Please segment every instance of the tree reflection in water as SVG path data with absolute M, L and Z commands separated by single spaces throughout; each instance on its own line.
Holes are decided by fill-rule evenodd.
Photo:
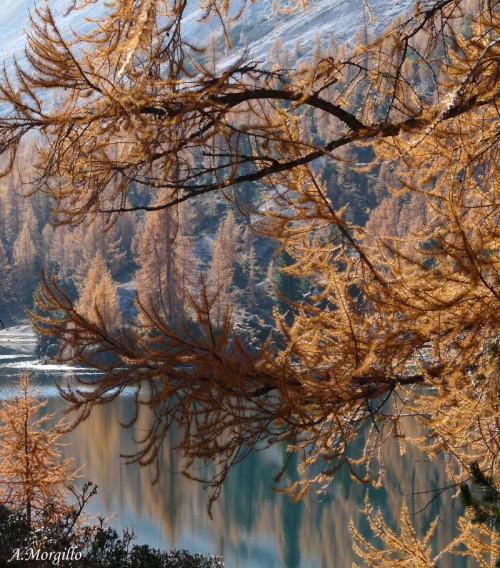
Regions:
M 65 454 L 74 458 L 76 467 L 85 465 L 86 478 L 98 484 L 99 492 L 92 506 L 93 512 L 106 516 L 116 512 L 112 525 L 118 529 L 127 526 L 136 532 L 138 543 L 146 543 L 158 548 L 185 548 L 194 551 L 222 554 L 228 567 L 254 568 L 323 568 L 349 567 L 354 560 L 348 526 L 350 518 L 364 533 L 368 524 L 360 511 L 366 488 L 353 483 L 346 472 L 336 477 L 327 495 L 315 495 L 313 491 L 301 502 L 293 504 L 288 497 L 272 490 L 268 482 L 280 468 L 286 455 L 286 447 L 255 452 L 233 470 L 214 509 L 212 521 L 207 514 L 208 495 L 201 485 L 186 478 L 181 474 L 182 458 L 174 451 L 176 432 L 171 433 L 168 447 L 163 448 L 161 459 L 161 475 L 157 485 L 152 485 L 153 471 L 134 464 L 126 465 L 119 458 L 120 453 L 132 453 L 134 448 L 133 437 L 140 437 L 142 428 L 146 427 L 147 416 L 142 416 L 134 429 L 124 430 L 118 421 L 127 419 L 132 411 L 131 401 L 123 396 L 112 405 L 96 408 L 90 418 L 67 436 Z M 394 523 L 399 517 L 404 496 L 412 514 L 424 508 L 414 519 L 417 530 L 422 534 L 437 512 L 441 520 L 434 542 L 436 549 L 442 549 L 453 536 L 460 506 L 447 491 L 426 508 L 432 494 L 411 494 L 446 485 L 443 462 L 438 456 L 433 462 L 419 461 L 413 450 L 402 456 L 396 443 L 389 443 L 385 449 L 386 472 L 384 488 L 377 490 L 369 489 L 373 505 L 382 508 L 386 517 Z M 50 400 L 46 411 L 61 410 L 61 405 L 53 388 L 46 388 Z M 53 384 L 53 376 L 39 372 L 32 372 L 33 383 Z M 458 567 L 457 558 L 442 559 L 441 567 L 446 568 Z M 10 382 L 15 381 L 17 375 L 0 367 L 0 372 Z M 416 434 L 414 425 L 408 424 L 409 433 Z

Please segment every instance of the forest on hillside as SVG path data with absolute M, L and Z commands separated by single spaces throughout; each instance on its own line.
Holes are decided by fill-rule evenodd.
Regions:
M 56 275 L 86 315 L 91 313 L 93 301 L 83 290 L 94 290 L 97 281 L 104 277 L 100 294 L 114 298 L 103 314 L 118 327 L 122 318 L 135 317 L 133 290 L 139 289 L 141 301 L 160 310 L 161 315 L 172 321 L 179 321 L 190 312 L 188 296 L 198 288 L 201 274 L 212 291 L 218 290 L 217 309 L 219 318 L 229 300 L 235 312 L 235 320 L 251 342 L 254 332 L 260 340 L 273 325 L 272 310 L 274 305 L 280 306 L 281 311 L 294 310 L 285 300 L 298 301 L 314 289 L 312 282 L 288 275 L 282 268 L 292 264 L 293 260 L 279 242 L 258 230 L 258 218 L 265 217 L 266 203 L 273 198 L 273 190 L 260 182 L 247 182 L 239 191 L 235 201 L 230 194 L 210 193 L 202 201 L 192 200 L 170 209 L 146 214 L 141 210 L 123 214 L 110 225 L 105 215 L 96 216 L 75 225 L 57 223 L 52 215 L 55 203 L 48 193 L 36 192 L 36 160 L 38 140 L 33 136 L 26 143 L 20 158 L 23 167 L 15 169 L 0 181 L 0 266 L 3 274 L 0 298 L 0 309 L 4 322 L 12 322 L 25 317 L 25 310 L 33 309 L 33 295 L 40 283 L 40 271 Z M 426 211 L 423 198 L 417 195 L 398 197 L 391 193 L 391 166 L 383 165 L 366 173 L 357 165 L 369 155 L 365 147 L 354 147 L 337 150 L 335 162 L 322 158 L 314 168 L 336 207 L 346 207 L 345 218 L 365 228 L 368 238 L 374 239 L 380 234 L 398 237 L 425 223 Z M 314 66 L 326 58 L 348 58 L 348 43 L 337 46 L 331 37 L 326 44 L 317 34 L 313 49 L 305 50 L 298 41 L 293 53 L 277 37 L 268 56 L 268 65 L 288 69 L 300 58 L 299 69 Z M 302 126 L 318 145 L 328 140 L 331 116 L 305 113 L 301 117 Z M 146 185 L 132 183 L 127 196 L 129 205 L 153 206 L 164 201 L 164 197 Z M 210 63 L 224 55 L 223 39 L 212 34 L 205 58 Z M 414 63 L 414 80 L 425 85 L 425 72 Z M 348 105 L 355 109 L 358 102 L 355 95 Z M 360 97 L 365 85 L 361 83 L 358 87 Z M 355 46 L 364 39 L 358 34 Z

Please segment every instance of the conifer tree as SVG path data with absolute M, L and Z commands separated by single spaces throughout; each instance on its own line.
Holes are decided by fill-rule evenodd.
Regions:
M 138 297 L 141 304 L 147 311 L 155 310 L 167 321 L 171 323 L 181 323 L 189 314 L 189 294 L 195 280 L 195 269 L 196 263 L 189 238 L 185 233 L 188 226 L 190 214 L 188 204 L 181 207 L 157 212 L 146 217 L 142 231 L 139 236 L 137 248 L 137 262 L 139 266 L 135 276 L 136 286 L 140 291 Z
M 267 56 L 270 63 L 274 65 L 279 65 L 283 53 L 284 45 L 282 39 L 278 36 L 273 42 L 270 48 Z
M 0 305 L 5 305 L 9 298 L 10 298 L 11 292 L 12 281 L 11 276 L 11 268 L 5 249 L 4 245 L 0 237 Z
M 23 223 L 22 222 L 22 197 L 19 195 L 17 185 L 16 175 L 14 174 L 6 178 L 2 199 L 2 205 L 1 214 L 3 218 L 4 232 L 6 241 L 11 246 L 21 231 Z
M 121 245 L 121 241 L 120 237 L 117 233 L 117 226 L 116 224 L 106 230 L 105 222 L 102 217 L 98 217 L 91 224 L 81 224 L 76 227 L 67 242 L 68 246 L 73 246 L 75 250 L 72 253 L 73 258 L 76 263 L 74 267 L 74 276 L 77 286 L 81 286 L 83 280 L 88 271 L 92 261 L 98 252 L 107 259 L 108 268 L 112 274 L 116 274 L 120 269 L 123 264 L 126 253 Z
M 479 467 L 478 462 L 473 462 L 470 467 L 472 488 L 466 483 L 461 484 L 461 496 L 463 504 L 471 515 L 473 524 L 484 524 L 500 532 L 500 489 L 491 476 L 487 476 Z
M 3 204 L 7 204 L 9 200 L 9 189 L 5 179 L 0 181 L 0 201 L 3 206 L 0 210 L 0 235 L 5 238 L 7 231 L 7 219 L 8 215 L 6 209 L 6 208 Z
M 22 373 L 14 398 L 10 401 L 4 401 L 0 409 L 0 500 L 9 510 L 23 513 L 29 528 L 41 527 L 44 522 L 56 520 L 63 514 L 69 513 L 70 509 L 66 504 L 65 495 L 66 487 L 77 475 L 71 467 L 71 461 L 67 459 L 61 460 L 61 434 L 57 430 L 58 424 L 53 424 L 54 414 L 43 414 L 47 401 L 40 400 L 40 392 L 30 386 L 28 373 Z
M 81 316 L 87 319 L 91 323 L 101 327 L 111 333 L 116 331 L 121 325 L 121 317 L 119 305 L 118 293 L 110 272 L 100 251 L 98 251 L 92 261 L 88 271 L 82 283 L 78 301 L 76 305 L 76 309 Z
M 210 72 L 214 73 L 216 72 L 218 57 L 220 52 L 219 39 L 216 32 L 212 32 L 209 37 L 205 54 L 207 67 Z
M 249 310 L 252 311 L 255 303 L 257 291 L 257 262 L 254 243 L 253 234 L 249 227 L 246 227 L 243 236 L 243 245 L 242 264 L 246 277 L 246 290 L 245 294 L 246 302 Z
M 34 289 L 36 285 L 37 273 L 37 253 L 36 246 L 32 238 L 30 225 L 27 219 L 24 223 L 21 231 L 14 243 L 13 250 L 13 277 L 18 293 L 18 297 L 25 301 L 29 300 L 29 295 Z
M 230 306 L 234 308 L 234 302 L 235 296 L 233 288 L 233 282 L 235 269 L 236 253 L 239 237 L 239 230 L 233 214 L 231 210 L 225 219 L 221 222 L 216 233 L 213 245 L 211 262 L 210 262 L 207 275 L 207 281 L 209 294 L 214 298 L 213 310 L 212 315 L 216 327 L 220 327 L 226 312 Z
M 311 57 L 311 64 L 316 68 L 321 61 L 323 57 L 322 37 L 320 33 L 316 32 L 314 40 L 314 46 L 312 50 Z

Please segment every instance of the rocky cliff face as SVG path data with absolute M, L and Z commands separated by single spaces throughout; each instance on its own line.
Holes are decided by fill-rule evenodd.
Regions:
M 13 58 L 22 59 L 24 54 L 24 47 L 26 40 L 26 33 L 29 28 L 29 16 L 35 5 L 35 0 L 3 0 L 1 4 L 0 15 L 0 61 L 5 61 L 8 65 L 12 64 Z M 69 32 L 71 25 L 78 25 L 82 20 L 83 12 L 74 12 L 65 16 L 65 14 L 72 2 L 71 0 L 49 0 L 49 5 L 61 26 L 61 31 Z M 44 4 L 39 2 L 40 7 Z
M 279 37 L 287 48 L 292 49 L 298 39 L 305 53 L 310 51 L 318 34 L 325 46 L 331 37 L 339 44 L 352 40 L 359 30 L 366 30 L 367 36 L 376 36 L 396 17 L 408 11 L 413 2 L 412 0 L 367 0 L 313 0 L 308 2 L 306 9 L 299 8 L 288 14 L 273 14 L 272 0 L 261 0 L 249 5 L 242 21 L 248 26 L 249 51 L 252 59 L 264 60 L 273 42 Z
M 241 20 L 233 26 L 234 43 L 237 47 L 228 55 L 228 60 L 241 54 L 241 47 L 237 43 L 242 31 L 247 40 L 250 56 L 254 60 L 265 60 L 272 44 L 279 36 L 286 47 L 292 48 L 299 39 L 305 54 L 310 50 L 318 33 L 325 45 L 332 36 L 338 44 L 351 40 L 359 30 L 365 30 L 370 35 L 376 35 L 396 17 L 407 12 L 414 0 L 310 0 L 306 9 L 298 8 L 288 13 L 277 13 L 273 8 L 273 0 L 258 0 L 249 4 Z M 0 60 L 6 60 L 10 66 L 14 56 L 22 59 L 27 29 L 29 29 L 29 14 L 35 4 L 35 0 L 3 0 L 0 15 Z M 47 0 L 63 33 L 70 34 L 71 28 L 80 29 L 85 23 L 85 16 L 97 17 L 105 10 L 104 3 L 97 3 L 83 11 L 67 11 L 73 0 Z M 203 43 L 211 32 L 220 33 L 216 21 L 201 25 L 198 20 L 201 14 L 197 2 L 192 2 L 192 7 L 186 18 L 185 27 L 186 38 L 198 44 Z M 241 6 L 241 0 L 233 3 L 235 11 Z M 286 6 L 286 2 L 280 2 L 280 6 Z

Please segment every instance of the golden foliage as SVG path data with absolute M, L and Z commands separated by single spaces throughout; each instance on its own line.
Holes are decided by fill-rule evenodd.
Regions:
M 73 510 L 64 497 L 68 486 L 76 477 L 76 473 L 71 466 L 71 460 L 61 460 L 61 433 L 56 430 L 63 423 L 54 424 L 50 429 L 45 426 L 53 420 L 54 415 L 42 414 L 47 401 L 39 400 L 40 392 L 29 385 L 29 375 L 23 372 L 14 399 L 10 402 L 4 401 L 0 410 L 0 499 L 11 511 L 20 512 L 25 515 L 28 526 L 35 528 L 57 519 Z
M 91 263 L 89 269 L 82 283 L 79 298 L 76 308 L 81 315 L 91 322 L 100 326 L 109 333 L 116 332 L 121 326 L 121 317 L 118 296 L 115 284 L 112 279 L 111 274 L 101 253 L 98 250 Z
M 465 556 L 475 560 L 480 568 L 494 568 L 500 553 L 500 543 L 497 531 L 484 524 L 473 524 L 469 518 L 463 517 L 458 520 L 459 534 L 444 549 L 438 552 L 432 550 L 432 538 L 440 521 L 439 516 L 434 519 L 423 537 L 419 537 L 412 522 L 408 509 L 404 503 L 397 530 L 393 530 L 384 519 L 380 509 L 374 513 L 367 495 L 364 512 L 368 519 L 371 531 L 381 544 L 376 546 L 372 540 L 364 537 L 354 525 L 350 523 L 350 530 L 353 537 L 353 550 L 363 561 L 363 567 L 387 567 L 394 568 L 398 567 L 439 568 L 442 557 L 446 555 Z M 360 568 L 359 564 L 353 564 L 353 568 Z
M 350 528 L 354 540 L 353 544 L 354 552 L 362 558 L 365 566 L 374 567 L 395 567 L 437 568 L 436 559 L 433 555 L 430 542 L 439 519 L 434 520 L 423 538 L 418 538 L 410 518 L 408 510 L 405 503 L 403 506 L 397 532 L 393 530 L 385 523 L 381 511 L 372 512 L 368 497 L 365 502 L 365 512 L 369 520 L 370 528 L 375 536 L 382 541 L 384 548 L 380 549 L 363 537 L 351 523 Z M 359 564 L 353 564 L 353 568 L 360 568 Z
M 5 71 L 0 98 L 11 110 L 0 118 L 0 149 L 15 161 L 21 140 L 32 130 L 40 133 L 36 187 L 51 194 L 57 221 L 76 224 L 101 212 L 110 220 L 127 209 L 160 210 L 215 190 L 228 191 L 245 182 L 259 181 L 267 206 L 255 212 L 257 230 L 275 237 L 296 262 L 286 271 L 309 280 L 314 292 L 294 307 L 293 321 L 276 314 L 276 333 L 255 352 L 247 349 L 234 331 L 229 308 L 213 323 L 218 298 L 201 281 L 199 298 L 189 298 L 199 327 L 181 323 L 172 328 L 155 308 L 140 302 L 141 322 L 112 337 L 103 326 L 80 313 L 55 281 L 46 279 L 37 303 L 50 317 L 32 316 L 38 329 L 58 336 L 76 359 L 107 371 L 104 380 L 63 390 L 62 394 L 83 421 L 95 406 L 112 400 L 127 387 L 134 388 L 136 405 L 151 407 L 156 418 L 134 458 L 145 464 L 153 462 L 169 428 L 174 424 L 184 432 L 178 447 L 189 459 L 186 475 L 198 478 L 196 458 L 216 461 L 207 483 L 217 492 L 231 467 L 255 447 L 284 441 L 301 456 L 300 479 L 289 489 L 300 498 L 314 483 L 327 484 L 344 464 L 359 481 L 381 483 L 383 472 L 380 449 L 388 437 L 415 444 L 431 457 L 440 451 L 449 455 L 449 475 L 458 480 L 472 458 L 497 474 L 500 412 L 498 401 L 498 357 L 491 360 L 487 345 L 497 345 L 500 308 L 498 107 L 500 53 L 498 1 L 443 0 L 416 6 L 415 14 L 341 60 L 323 58 L 314 67 L 278 72 L 242 60 L 215 68 L 199 62 L 203 50 L 188 44 L 181 34 L 186 2 L 111 2 L 109 13 L 89 32 L 64 40 L 48 8 L 36 10 L 27 50 L 29 70 L 16 66 L 15 77 Z M 331 203 L 332 190 L 319 181 L 314 161 L 339 159 L 335 152 L 355 143 L 374 155 L 369 164 L 356 164 L 359 170 L 391 165 L 393 193 L 422 195 L 427 222 L 405 235 L 381 235 L 387 239 L 369 238 Z M 316 119 L 329 118 L 328 138 L 317 143 L 303 125 L 307 112 Z M 162 199 L 131 207 L 126 205 L 132 182 L 146 187 Z M 206 0 L 204 17 L 228 22 L 228 1 Z M 428 435 L 413 440 L 403 432 L 403 416 L 426 426 Z M 413 539 L 422 567 L 433 562 L 426 549 Z M 42 95 L 57 90 L 59 105 L 47 105 Z M 115 355 L 112 364 L 98 358 L 103 352 Z M 403 541 L 413 540 L 408 523 Z

